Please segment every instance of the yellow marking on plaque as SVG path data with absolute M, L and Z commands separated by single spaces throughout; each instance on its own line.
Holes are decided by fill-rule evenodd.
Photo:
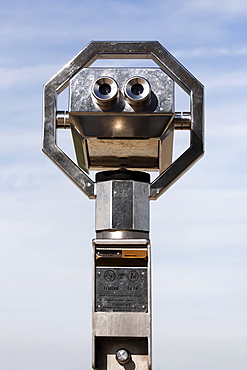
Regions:
M 122 258 L 146 258 L 147 256 L 147 250 L 122 250 Z

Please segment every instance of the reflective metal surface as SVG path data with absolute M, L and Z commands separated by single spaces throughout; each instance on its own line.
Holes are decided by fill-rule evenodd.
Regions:
M 98 349 L 96 357 L 95 369 L 100 370 L 146 370 L 151 369 L 147 354 L 148 350 L 148 345 L 147 338 L 130 337 L 114 338 L 102 337 L 97 339 L 96 345 Z M 122 365 L 117 361 L 116 356 L 116 352 L 122 347 L 130 353 L 130 357 L 129 362 Z
M 145 170 L 152 171 L 165 170 L 159 167 L 161 163 L 158 157 L 161 150 L 160 139 L 168 129 L 173 128 L 171 121 L 174 114 L 174 83 L 160 68 L 113 68 L 88 68 L 80 71 L 70 82 L 70 107 L 69 118 L 71 126 L 75 128 L 73 134 L 74 142 L 79 140 L 86 145 L 88 157 L 83 156 L 87 162 L 90 170 L 114 169 L 123 167 L 136 170 Z M 83 145 L 75 145 L 79 165 L 85 168 L 87 163 L 79 162 Z M 105 86 L 107 81 L 109 94 L 100 99 L 100 86 Z M 170 165 L 172 158 L 168 153 L 166 166 Z M 172 154 L 172 137 L 170 146 Z M 102 106 L 102 101 L 108 103 Z M 138 75 L 144 77 L 132 77 Z M 114 103 L 111 102 L 114 97 Z
M 151 91 L 152 93 L 151 87 L 149 81 L 143 78 L 143 77 L 135 76 L 137 77 L 132 77 L 126 82 L 124 90 L 125 96 L 130 105 L 134 106 L 140 106 L 144 108 L 146 103 L 147 102 L 151 100 Z M 163 86 L 164 90 L 165 86 Z
M 96 184 L 96 208 L 95 212 L 96 218 L 95 226 L 96 232 L 101 231 L 112 231 L 116 230 L 127 231 L 142 231 L 149 232 L 149 189 L 150 185 L 146 183 L 128 180 L 110 180 L 112 181 L 98 182 Z
M 143 105 L 141 112 L 154 116 L 159 114 L 174 113 L 174 85 L 173 80 L 166 75 L 160 68 L 85 68 L 76 74 L 70 81 L 70 101 L 69 108 L 70 112 L 76 112 L 87 117 L 94 113 L 101 113 L 100 117 L 108 117 L 108 113 L 116 114 L 121 113 L 122 117 L 125 117 L 126 113 L 132 113 L 138 119 L 134 105 L 128 104 L 129 100 L 132 104 L 136 100 L 141 103 L 150 97 L 151 101 L 150 105 Z M 118 99 L 113 107 L 110 108 L 109 111 L 97 105 L 92 98 L 92 91 L 99 91 L 100 84 L 96 81 L 108 81 L 113 90 L 113 95 L 118 91 Z M 132 94 L 131 90 L 138 81 L 143 85 L 143 92 L 139 95 Z M 99 132 L 95 129 L 96 136 Z M 152 135 L 152 130 L 147 136 Z M 102 136 L 109 136 L 107 133 Z M 88 136 L 87 132 L 84 133 Z
M 130 370 L 141 369 L 139 370 L 146 369 L 150 369 L 148 365 L 148 356 L 146 355 L 131 355 L 130 361 L 123 365 L 117 363 L 114 355 L 110 354 L 107 354 L 107 370 Z
M 131 355 L 131 367 L 128 368 L 126 363 L 126 369 L 133 370 L 133 366 L 145 370 L 151 369 L 151 341 L 152 337 L 151 326 L 151 271 L 150 248 L 149 240 L 145 239 L 94 239 L 92 251 L 93 259 L 93 310 L 92 315 L 93 323 L 92 327 L 93 331 L 93 368 L 99 370 L 110 370 L 119 369 L 120 366 L 116 360 L 116 351 L 122 348 L 126 349 Z
M 95 312 L 146 312 L 148 308 L 147 279 L 147 268 L 129 267 L 96 267 L 96 285 Z
M 120 349 L 116 351 L 116 358 L 119 363 L 123 365 L 124 364 L 125 364 L 130 361 L 131 356 L 129 352 L 125 349 Z
M 203 153 L 203 134 L 204 120 L 203 87 L 201 83 L 189 72 L 164 48 L 157 42 L 91 42 L 44 86 L 44 127 L 43 150 L 90 198 L 95 198 L 94 183 L 85 173 L 87 166 L 78 167 L 56 144 L 56 98 L 68 85 L 70 80 L 81 70 L 88 67 L 97 59 L 119 59 L 123 58 L 144 59 L 151 59 L 175 82 L 191 97 L 191 105 L 190 146 L 175 162 L 166 164 L 167 167 L 163 167 L 159 176 L 152 182 L 150 192 L 150 199 L 156 199 L 184 173 Z M 84 142 L 81 143 L 84 154 L 87 150 Z M 150 163 L 149 168 L 154 165 Z M 128 165 L 131 161 L 125 163 Z
M 116 82 L 113 78 L 109 77 L 101 76 L 101 77 L 96 79 L 96 80 L 91 87 L 91 91 L 95 100 L 96 104 L 103 107 L 108 107 L 114 104 L 114 100 L 116 99 L 119 92 L 118 86 Z M 86 83 L 84 79 L 83 84 Z
M 148 239 L 149 237 L 149 232 L 147 231 L 141 231 L 123 230 L 109 230 L 105 231 L 96 231 L 96 235 L 97 239 Z
M 175 112 L 174 119 L 173 118 L 174 129 L 177 130 L 190 130 L 191 128 L 191 116 L 190 112 Z M 59 129 L 69 129 L 71 128 L 68 111 L 57 111 L 56 122 L 56 128 Z
M 75 183 L 90 198 L 96 198 L 96 238 L 93 242 L 93 296 L 92 312 L 93 358 L 92 365 L 95 370 L 116 370 L 123 367 L 127 370 L 141 369 L 146 370 L 151 369 L 152 341 L 151 318 L 151 271 L 149 229 L 149 199 L 156 199 L 184 173 L 203 153 L 203 129 L 204 123 L 203 86 L 165 49 L 157 42 L 91 42 L 44 86 L 44 125 L 43 150 Z M 100 59 L 131 58 L 138 59 L 152 59 L 159 68 L 151 69 L 102 69 L 88 68 L 95 60 Z M 56 129 L 71 128 L 78 164 L 77 166 L 58 146 L 56 140 Z M 172 158 L 174 129 L 190 129 L 190 147 L 174 162 Z M 191 108 L 190 112 L 176 113 L 174 109 L 174 83 L 176 83 L 190 96 Z M 57 96 L 69 86 L 69 110 L 63 112 L 57 111 Z M 140 170 L 159 171 L 159 176 L 151 183 Z M 91 169 L 115 169 L 96 174 L 96 183 L 86 174 Z M 137 174 L 125 169 L 138 169 Z

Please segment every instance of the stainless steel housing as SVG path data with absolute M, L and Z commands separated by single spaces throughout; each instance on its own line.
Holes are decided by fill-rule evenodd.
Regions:
M 96 183 L 97 198 L 95 203 L 96 207 L 95 213 L 96 219 L 95 225 L 96 233 L 101 232 L 126 231 L 132 231 L 146 232 L 148 237 L 149 229 L 149 199 L 150 185 L 149 183 L 127 180 L 113 180 L 109 181 Z
M 173 126 L 190 130 L 190 147 L 175 161 L 170 163 L 165 160 L 165 165 L 160 165 L 161 170 L 159 176 L 153 180 L 150 189 L 150 199 L 156 199 L 199 159 L 203 153 L 204 104 L 203 103 L 203 85 L 174 58 L 162 45 L 155 41 L 148 42 L 91 42 L 44 86 L 44 127 L 43 150 L 74 182 L 89 198 L 95 198 L 95 185 L 93 180 L 86 174 L 87 166 L 78 167 L 57 145 L 56 140 L 56 129 L 62 127 L 66 127 L 67 111 L 57 122 L 57 112 L 56 105 L 57 95 L 61 93 L 69 84 L 70 80 L 80 71 L 87 68 L 97 59 L 119 59 L 123 58 L 146 59 L 151 59 L 160 67 L 162 71 L 183 89 L 191 98 L 190 124 L 183 125 L 183 121 L 178 116 L 178 112 L 174 112 L 171 122 L 167 127 L 169 133 Z M 87 154 L 86 147 L 82 145 L 81 152 L 83 157 Z M 178 117 L 177 122 L 174 116 Z M 62 126 L 59 124 L 63 122 Z
M 171 164 L 172 160 L 173 126 L 172 121 L 174 114 L 174 83 L 160 68 L 108 68 L 104 69 L 98 68 L 88 68 L 80 71 L 70 82 L 70 101 L 69 116 L 77 159 L 79 166 L 87 171 L 94 170 L 104 170 L 126 168 L 134 170 L 162 171 Z M 92 87 L 99 97 L 100 83 L 114 81 L 118 86 L 119 93 L 111 106 L 107 105 L 96 104 L 91 93 Z M 130 91 L 133 86 L 144 88 L 141 94 L 135 95 Z M 140 100 L 137 107 L 134 97 Z M 128 89 L 129 98 L 125 97 Z M 144 77 L 134 77 L 138 74 Z M 106 81 L 105 74 L 109 76 Z

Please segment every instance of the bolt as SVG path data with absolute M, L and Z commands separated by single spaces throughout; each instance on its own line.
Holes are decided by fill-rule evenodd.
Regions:
M 119 349 L 116 353 L 116 358 L 119 364 L 123 365 L 129 362 L 131 357 L 129 351 L 126 351 L 128 350 L 121 348 L 123 349 Z

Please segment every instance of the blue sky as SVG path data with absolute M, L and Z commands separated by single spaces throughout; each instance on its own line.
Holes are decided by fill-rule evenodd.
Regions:
M 0 0 L 0 94 L 1 98 L 0 173 L 1 230 L 0 257 L 0 370 L 82 370 L 90 368 L 91 354 L 90 314 L 91 310 L 91 240 L 94 236 L 94 201 L 87 199 L 54 165 L 41 151 L 42 123 L 42 86 L 91 40 L 157 40 L 167 49 L 194 75 L 204 84 L 206 96 L 206 153 L 202 159 L 156 202 L 151 202 L 151 230 L 153 273 L 153 361 L 155 370 L 246 370 L 247 324 L 246 272 L 247 258 L 246 240 L 247 236 L 247 173 L 246 169 L 247 109 L 247 4 L 246 0 L 170 1 L 60 1 Z

